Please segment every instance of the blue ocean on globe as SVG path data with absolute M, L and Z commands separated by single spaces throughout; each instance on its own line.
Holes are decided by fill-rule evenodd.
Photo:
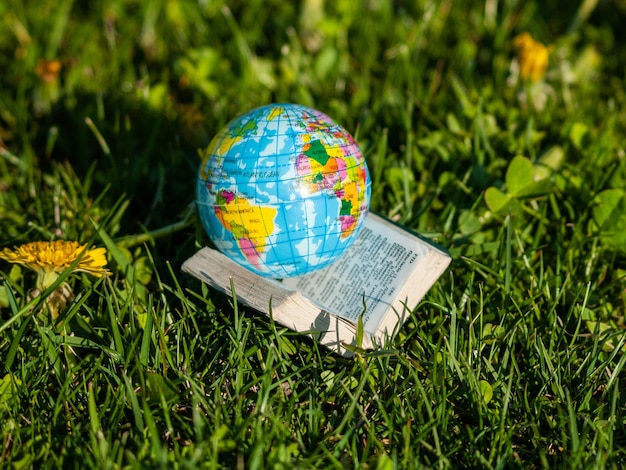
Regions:
M 253 110 L 234 119 L 219 132 L 204 151 L 197 179 L 196 200 L 202 223 L 213 244 L 231 259 L 254 272 L 267 277 L 280 278 L 302 275 L 324 267 L 338 259 L 356 239 L 363 225 L 369 209 L 371 182 L 365 160 L 356 142 L 348 132 L 320 111 L 298 104 L 270 104 Z

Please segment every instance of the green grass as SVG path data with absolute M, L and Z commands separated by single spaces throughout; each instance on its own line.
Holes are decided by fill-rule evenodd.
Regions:
M 626 461 L 626 400 L 622 392 L 626 359 L 626 165 L 625 4 L 622 0 L 571 2 L 336 1 L 137 2 L 7 1 L 0 5 L 0 248 L 38 240 L 66 239 L 108 247 L 112 277 L 100 281 L 85 275 L 68 278 L 76 297 L 53 323 L 27 295 L 36 280 L 33 273 L 2 262 L 0 268 L 0 467 L 277 468 L 511 467 L 622 468 Z M 181 273 L 180 263 L 207 241 L 192 210 L 199 149 L 236 114 L 272 101 L 296 102 L 320 108 L 355 134 L 365 153 L 373 180 L 372 208 L 446 245 L 454 257 L 451 267 L 420 304 L 390 348 L 343 359 L 243 308 Z M 523 30 L 553 47 L 545 80 L 525 87 L 512 70 L 513 38 Z M 36 73 L 40 59 L 61 62 L 59 76 Z

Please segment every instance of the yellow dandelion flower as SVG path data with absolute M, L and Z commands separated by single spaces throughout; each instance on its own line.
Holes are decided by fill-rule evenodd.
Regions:
M 104 267 L 107 263 L 105 248 L 95 248 L 87 250 L 85 245 L 81 245 L 76 242 L 59 240 L 51 242 L 33 242 L 22 245 L 12 250 L 6 248 L 0 252 L 0 258 L 10 262 L 23 265 L 37 272 L 53 271 L 59 273 L 64 272 L 78 259 L 78 263 L 74 266 L 73 271 L 79 271 L 101 276 L 108 272 Z
M 49 242 L 33 242 L 22 245 L 11 250 L 7 248 L 0 251 L 0 258 L 12 263 L 17 263 L 37 272 L 41 280 L 38 287 L 44 289 L 54 282 L 59 274 L 67 270 L 73 263 L 77 262 L 71 271 L 76 272 L 85 272 L 97 276 L 109 275 L 105 265 L 107 264 L 105 248 L 97 248 L 87 249 L 87 245 L 81 245 L 75 241 L 59 241 Z
M 61 68 L 61 62 L 58 60 L 51 60 L 39 59 L 36 66 L 36 73 L 43 81 L 48 83 L 58 81 L 59 75 Z
M 73 272 L 84 272 L 97 276 L 105 276 L 110 274 L 105 267 L 107 263 L 106 256 L 106 250 L 102 248 L 87 249 L 87 245 L 82 245 L 72 241 L 56 241 L 52 242 L 34 242 L 25 244 L 11 250 L 7 248 L 0 251 L 0 259 L 19 264 L 33 270 L 37 273 L 37 287 L 29 292 L 29 297 L 33 298 L 38 296 L 55 282 L 61 273 L 71 268 Z M 45 304 L 53 319 L 57 317 L 68 301 L 73 299 L 73 293 L 69 285 L 64 282 L 46 298 Z
M 523 80 L 529 80 L 532 82 L 536 82 L 544 76 L 547 68 L 550 49 L 541 43 L 534 40 L 528 32 L 524 32 L 515 37 L 514 44 L 517 50 L 517 54 L 520 70 L 520 75 Z

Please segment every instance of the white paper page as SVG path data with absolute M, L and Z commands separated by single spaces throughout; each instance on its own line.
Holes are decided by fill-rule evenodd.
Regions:
M 308 298 L 330 312 L 354 322 L 358 320 L 365 307 L 364 330 L 373 335 L 385 312 L 394 300 L 395 294 L 403 285 L 414 266 L 429 250 L 428 246 L 412 235 L 381 221 L 380 217 L 370 214 L 366 223 L 357 240 L 339 260 L 326 268 L 306 275 L 283 280 L 284 284 L 299 291 Z

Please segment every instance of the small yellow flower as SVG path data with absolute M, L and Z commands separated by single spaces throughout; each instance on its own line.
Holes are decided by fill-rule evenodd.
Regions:
M 532 82 L 536 82 L 544 76 L 547 68 L 550 49 L 541 43 L 534 40 L 528 32 L 524 32 L 515 37 L 514 44 L 517 50 L 517 56 L 519 63 L 520 71 L 520 75 L 523 80 L 529 80 Z
M 51 60 L 39 59 L 36 66 L 36 74 L 45 82 L 49 83 L 53 82 L 58 81 L 60 70 L 61 72 L 61 62 L 58 60 Z
M 37 275 L 37 287 L 30 292 L 30 297 L 35 297 L 39 295 L 56 281 L 60 274 L 68 269 L 76 262 L 71 272 L 84 272 L 101 277 L 110 274 L 105 267 L 107 263 L 105 248 L 97 248 L 87 249 L 87 245 L 82 245 L 72 241 L 54 241 L 52 242 L 34 242 L 25 244 L 11 250 L 7 248 L 0 251 L 0 258 L 12 263 L 20 264 L 35 271 Z M 59 312 L 73 296 L 71 289 L 67 283 L 63 283 L 56 291 L 51 294 L 46 303 L 53 317 L 55 319 Z
M 59 274 L 65 271 L 78 259 L 78 263 L 74 266 L 73 271 L 84 272 L 98 276 L 108 275 L 105 266 L 107 264 L 105 248 L 95 248 L 87 250 L 87 245 L 81 245 L 76 242 L 59 240 L 51 242 L 34 242 L 25 244 L 11 250 L 7 248 L 0 251 L 0 258 L 12 263 L 18 263 L 39 273 L 55 272 Z

